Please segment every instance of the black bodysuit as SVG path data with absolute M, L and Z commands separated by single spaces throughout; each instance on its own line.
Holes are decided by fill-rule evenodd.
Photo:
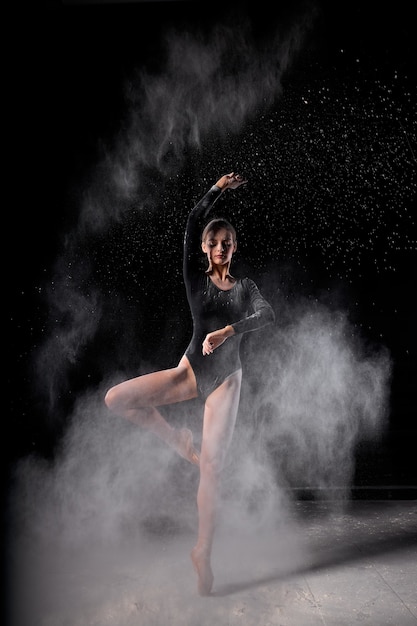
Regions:
M 242 337 L 242 333 L 255 330 L 274 321 L 274 313 L 272 307 L 263 298 L 254 282 L 250 278 L 237 279 L 232 288 L 228 290 L 219 289 L 201 267 L 201 233 L 204 225 L 200 222 L 205 219 L 215 202 L 221 194 L 221 188 L 213 186 L 191 211 L 188 218 L 184 243 L 183 271 L 187 295 L 193 321 L 193 336 L 185 353 L 193 369 L 196 378 L 199 395 L 204 400 L 229 376 L 241 368 L 239 349 Z M 208 333 L 223 328 L 230 324 L 234 329 L 235 333 L 209 355 L 202 355 L 202 343 Z

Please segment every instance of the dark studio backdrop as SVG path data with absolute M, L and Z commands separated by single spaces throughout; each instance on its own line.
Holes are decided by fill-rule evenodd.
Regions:
M 188 210 L 221 174 L 237 169 L 248 178 L 248 185 L 220 199 L 238 227 L 239 243 L 235 269 L 252 276 L 273 305 L 282 329 L 289 325 L 292 307 L 308 306 L 331 317 L 345 316 L 348 332 L 370 359 L 383 353 L 390 363 L 386 421 L 377 435 L 357 440 L 353 486 L 364 488 L 384 487 L 384 497 L 415 497 L 416 475 L 415 331 L 416 309 L 416 99 L 415 40 L 411 3 L 341 2 L 195 2 L 67 2 L 46 4 L 35 13 L 32 27 L 20 35 L 24 56 L 20 69 L 25 140 L 16 195 L 26 199 L 11 214 L 19 258 L 10 286 L 12 366 L 6 375 L 11 394 L 6 453 L 9 469 L 28 455 L 53 460 L 79 396 L 117 377 L 175 365 L 188 341 L 191 327 L 181 273 L 182 235 Z M 243 343 L 243 365 L 260 376 L 267 367 L 260 352 L 254 366 Z M 244 400 L 257 387 L 252 376 L 251 388 L 242 390 Z M 266 333 L 260 334 L 259 346 L 268 344 Z M 283 44 L 274 49 L 277 31 Z

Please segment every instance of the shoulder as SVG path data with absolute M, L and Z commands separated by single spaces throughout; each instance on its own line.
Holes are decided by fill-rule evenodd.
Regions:
M 247 295 L 245 296 L 250 297 L 260 292 L 256 284 L 251 278 L 247 277 L 237 278 L 236 282 L 239 286 L 241 293 Z
M 249 289 L 257 288 L 256 284 L 255 283 L 252 279 L 248 277 L 243 277 L 245 278 L 238 279 L 244 288 Z

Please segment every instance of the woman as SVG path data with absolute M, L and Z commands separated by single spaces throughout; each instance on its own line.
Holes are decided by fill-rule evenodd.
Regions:
M 235 189 L 246 182 L 240 175 L 232 173 L 221 177 L 192 210 L 188 218 L 184 243 L 183 271 L 187 295 L 193 320 L 193 333 L 191 341 L 177 367 L 148 374 L 120 383 L 107 392 L 105 401 L 109 409 L 152 432 L 172 447 L 184 458 L 200 467 L 200 477 L 197 500 L 199 522 L 197 542 L 191 553 L 192 562 L 198 577 L 198 590 L 201 595 L 209 595 L 214 584 L 210 561 L 214 532 L 220 477 L 232 436 L 238 409 L 242 373 L 239 350 L 242 333 L 255 330 L 274 321 L 274 311 L 261 295 L 253 281 L 247 278 L 235 279 L 230 272 L 231 261 L 237 246 L 235 229 L 224 219 L 212 219 L 204 229 L 200 240 L 200 221 L 206 219 L 215 202 L 226 189 Z M 191 430 L 173 428 L 155 407 L 192 399 L 200 396 L 205 403 L 200 457 L 194 446 Z M 205 272 L 200 269 L 201 250 L 207 255 L 208 267 Z

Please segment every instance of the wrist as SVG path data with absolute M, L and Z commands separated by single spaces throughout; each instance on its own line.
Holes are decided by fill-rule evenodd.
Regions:
M 235 333 L 233 326 L 229 325 L 228 325 L 224 327 L 224 331 L 226 338 L 227 338 L 234 335 Z
M 215 184 L 215 186 L 219 188 L 222 192 L 223 191 L 227 188 L 228 184 L 228 180 L 227 176 L 222 176 Z

